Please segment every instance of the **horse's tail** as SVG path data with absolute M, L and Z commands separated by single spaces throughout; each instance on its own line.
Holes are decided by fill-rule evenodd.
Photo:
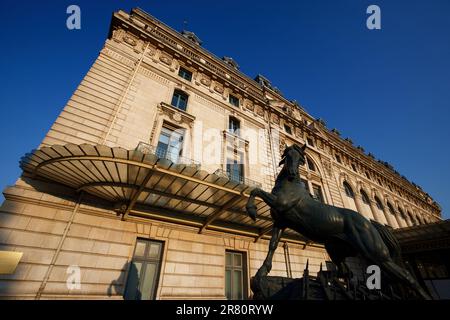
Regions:
M 385 244 L 388 248 L 390 253 L 391 258 L 396 262 L 401 261 L 401 248 L 399 243 L 397 239 L 392 232 L 390 227 L 386 227 L 386 226 L 381 224 L 377 221 L 371 220 L 371 222 L 377 230 Z

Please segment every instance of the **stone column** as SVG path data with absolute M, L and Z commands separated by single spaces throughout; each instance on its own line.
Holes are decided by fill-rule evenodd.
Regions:
M 407 210 L 405 210 L 403 211 L 405 218 L 406 216 L 406 222 L 408 227 L 413 226 L 414 224 L 409 215 Z
M 387 205 L 384 204 L 383 207 L 383 212 L 388 223 L 391 227 L 395 229 L 395 228 L 399 228 L 399 226 L 395 218 L 389 211 L 387 208 Z
M 382 224 L 384 224 L 385 219 L 383 219 L 383 216 L 381 216 L 378 209 L 377 208 L 374 200 L 370 200 L 370 208 L 374 217 L 374 219 L 378 222 Z
M 355 192 L 354 195 L 355 204 L 358 212 L 368 219 L 374 219 L 373 215 L 370 212 L 368 213 L 365 212 L 364 207 L 361 202 L 362 202 L 362 198 L 360 192 Z
M 407 227 L 406 221 L 403 218 L 398 210 L 395 210 L 394 215 L 396 220 L 399 227 Z

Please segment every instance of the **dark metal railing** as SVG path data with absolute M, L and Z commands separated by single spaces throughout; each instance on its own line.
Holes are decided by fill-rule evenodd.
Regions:
M 192 165 L 200 168 L 201 165 L 200 162 L 194 160 L 186 157 L 184 157 L 174 153 L 168 152 L 168 150 L 164 148 L 151 145 L 140 141 L 138 145 L 135 149 L 145 154 L 152 154 L 156 155 L 159 159 L 166 159 L 171 161 L 174 163 L 179 164 Z
M 228 172 L 222 169 L 218 169 L 213 173 L 219 176 L 225 176 L 231 181 L 236 182 L 240 184 L 244 184 L 251 187 L 256 187 L 261 188 L 262 184 L 253 180 L 246 178 L 239 174 Z

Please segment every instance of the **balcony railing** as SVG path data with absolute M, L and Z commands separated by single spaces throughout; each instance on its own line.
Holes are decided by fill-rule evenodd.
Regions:
M 219 176 L 224 176 L 228 178 L 229 180 L 240 184 L 244 184 L 251 187 L 256 187 L 261 188 L 262 184 L 253 180 L 246 178 L 241 175 L 228 172 L 222 169 L 218 169 L 213 173 Z
M 156 155 L 159 159 L 166 159 L 172 161 L 173 163 L 195 166 L 199 169 L 201 165 L 200 162 L 194 160 L 186 157 L 180 156 L 177 154 L 169 152 L 165 149 L 160 147 L 160 148 L 151 145 L 140 141 L 138 145 L 135 149 L 145 154 L 152 154 Z

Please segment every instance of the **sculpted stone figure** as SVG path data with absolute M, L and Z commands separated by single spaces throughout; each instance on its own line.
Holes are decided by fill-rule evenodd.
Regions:
M 324 245 L 331 259 L 343 274 L 345 269 L 344 258 L 360 254 L 369 262 L 377 265 L 391 278 L 411 288 L 423 299 L 431 299 L 417 282 L 415 278 L 406 270 L 401 261 L 399 244 L 390 230 L 376 221 L 370 221 L 357 212 L 349 209 L 336 207 L 322 203 L 313 199 L 300 179 L 298 167 L 305 164 L 305 146 L 292 145 L 284 150 L 280 163 L 283 167 L 270 194 L 258 188 L 252 190 L 246 208 L 249 215 L 252 219 L 256 220 L 257 211 L 254 202 L 255 197 L 259 197 L 271 207 L 271 215 L 274 221 L 268 254 L 263 264 L 256 273 L 255 279 L 267 276 L 272 266 L 272 258 L 284 229 L 289 228 L 299 233 L 313 241 Z

